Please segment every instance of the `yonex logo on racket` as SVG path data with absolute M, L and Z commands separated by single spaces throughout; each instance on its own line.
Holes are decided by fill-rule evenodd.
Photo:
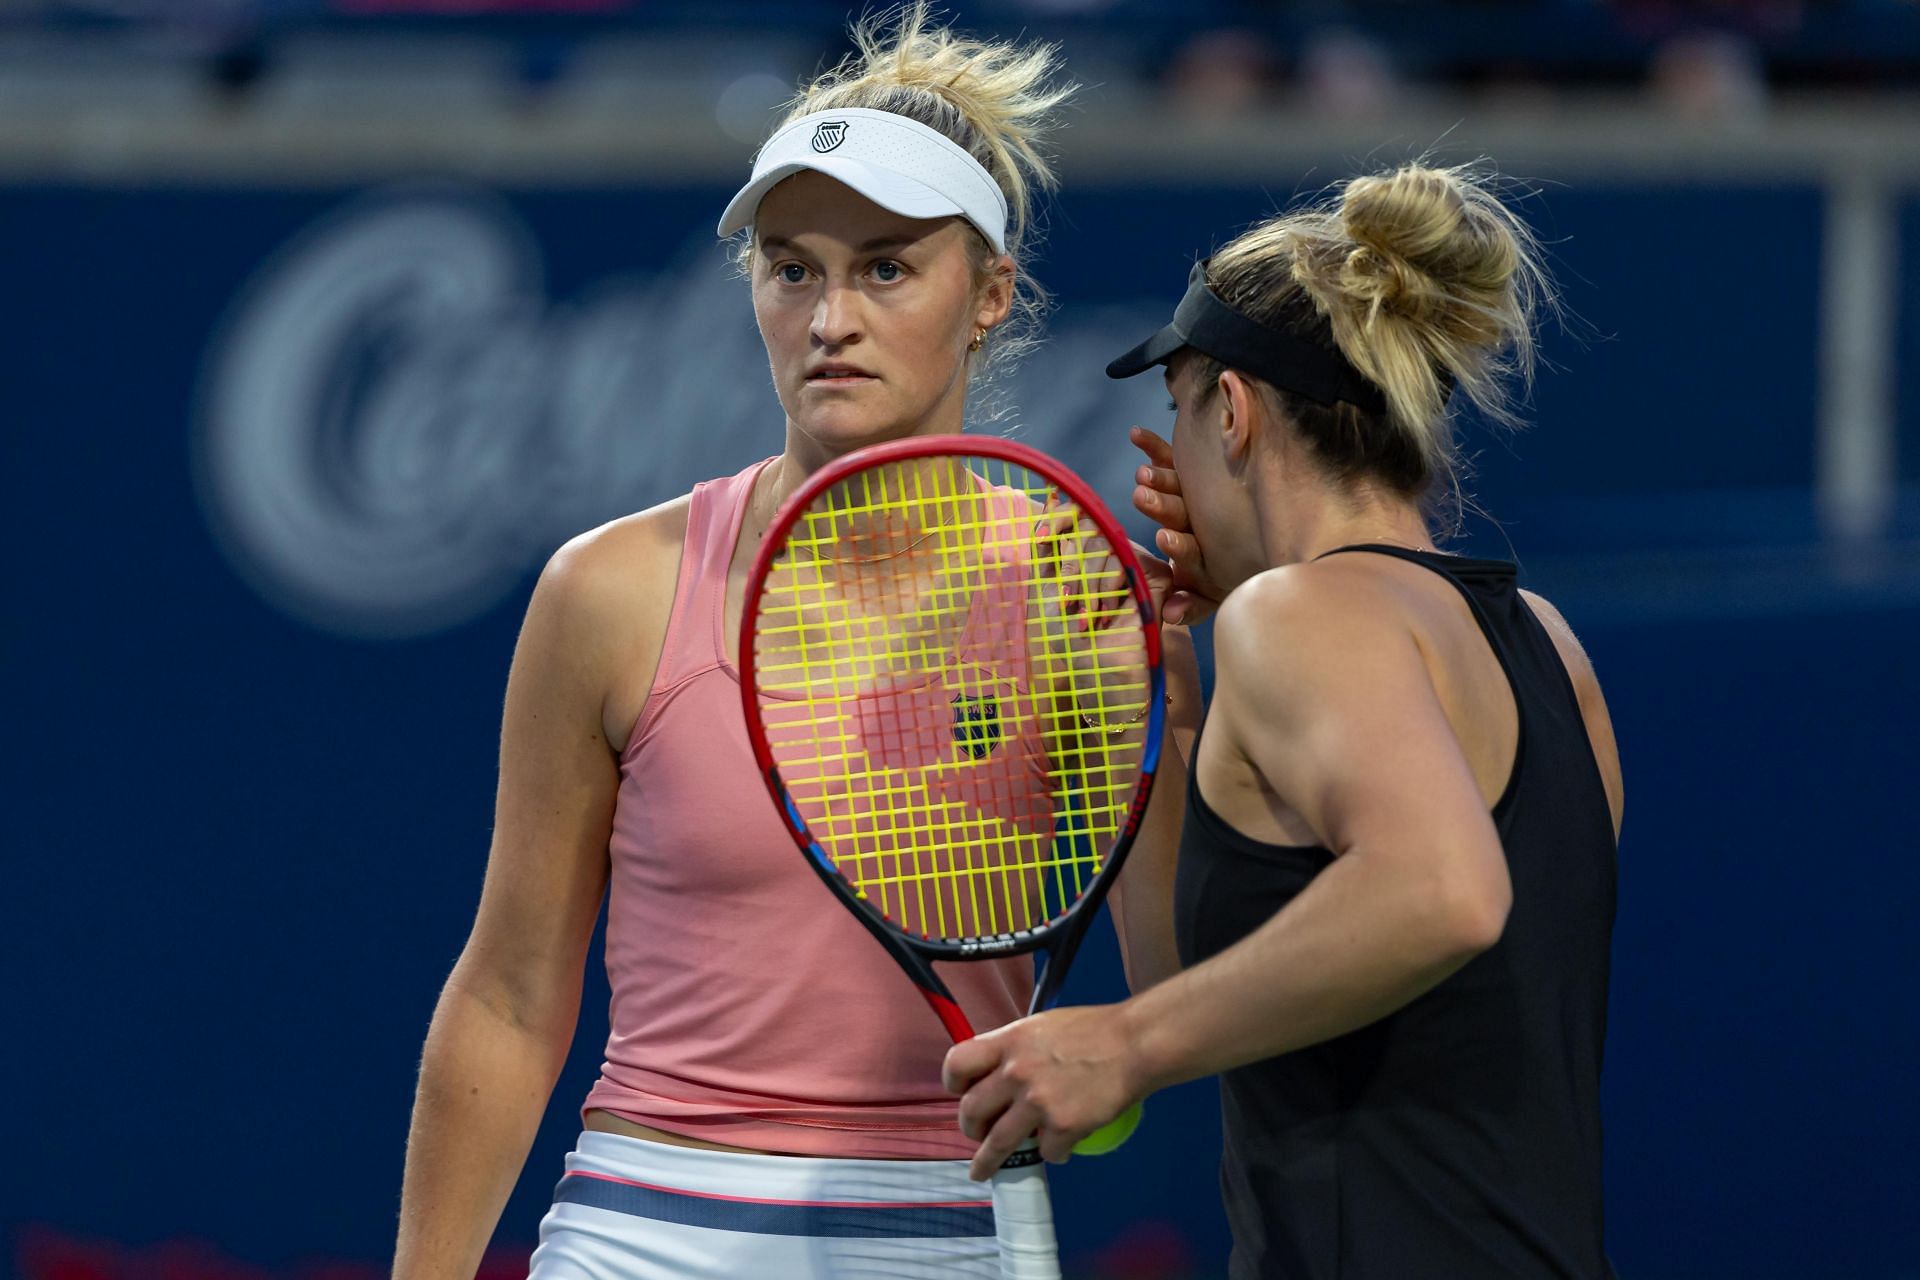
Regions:
M 817 153 L 825 154 L 834 150 L 844 141 L 848 128 L 846 121 L 823 121 L 817 125 L 811 140 L 811 148 Z
M 983 760 L 1001 741 L 1001 728 L 997 702 L 993 699 L 955 695 L 952 700 L 953 712 L 952 736 L 971 759 Z

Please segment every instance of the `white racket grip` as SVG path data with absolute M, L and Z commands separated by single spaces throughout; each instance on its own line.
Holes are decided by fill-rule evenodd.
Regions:
M 1046 1180 L 1045 1165 L 1035 1142 L 1025 1142 L 991 1180 L 992 1196 L 1002 1280 L 1061 1280 L 1057 1243 Z

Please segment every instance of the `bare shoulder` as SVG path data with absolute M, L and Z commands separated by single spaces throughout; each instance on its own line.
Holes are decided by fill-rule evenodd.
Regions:
M 1523 597 L 1540 620 L 1562 661 L 1574 690 L 1608 798 L 1616 839 L 1620 830 L 1624 805 L 1624 788 L 1617 741 L 1608 708 L 1591 661 L 1564 616 L 1551 602 L 1531 591 L 1522 591 Z
M 552 555 L 542 575 L 543 586 L 551 580 L 555 591 L 584 606 L 609 605 L 664 571 L 670 578 L 677 573 L 678 554 L 684 542 L 691 499 L 687 494 L 664 503 L 617 519 L 573 537 Z
M 574 690 L 616 750 L 622 745 L 646 684 L 636 693 L 629 688 L 637 668 L 650 680 L 671 612 L 680 551 L 685 539 L 690 499 L 685 497 L 615 520 L 570 539 L 550 557 L 535 588 L 521 633 L 516 664 Z
M 1215 634 L 1216 662 L 1222 676 L 1281 700 L 1306 689 L 1336 686 L 1363 675 L 1374 679 L 1385 669 L 1409 663 L 1418 668 L 1418 648 L 1393 584 L 1377 574 L 1351 571 L 1328 562 L 1281 566 L 1253 576 L 1231 593 L 1217 614 Z M 1284 653 L 1284 663 L 1271 660 Z
M 1294 844 L 1305 834 L 1342 857 L 1356 849 L 1498 849 L 1483 792 L 1434 683 L 1416 625 L 1416 603 L 1389 574 L 1353 565 L 1354 558 L 1271 569 L 1243 583 L 1222 607 L 1216 635 L 1217 677 L 1213 710 L 1230 730 L 1211 758 L 1224 780 L 1240 765 L 1257 775 L 1265 809 L 1249 804 L 1243 812 L 1269 814 Z
M 1221 606 L 1216 631 L 1236 637 L 1239 644 L 1263 647 L 1283 632 L 1289 644 L 1338 643 L 1371 634 L 1384 635 L 1406 632 L 1405 620 L 1396 600 L 1394 584 L 1378 574 L 1330 562 L 1281 566 L 1259 573 L 1235 589 Z
M 1522 596 L 1538 618 L 1554 644 L 1583 703 L 1591 696 L 1598 696 L 1599 686 L 1591 661 L 1567 620 L 1554 604 L 1534 592 L 1523 589 Z

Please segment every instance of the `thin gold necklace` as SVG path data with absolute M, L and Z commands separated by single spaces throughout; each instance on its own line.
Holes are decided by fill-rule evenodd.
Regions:
M 863 556 L 835 557 L 811 556 L 815 563 L 833 565 L 874 563 L 897 558 L 908 553 L 940 532 L 940 528 L 930 530 L 900 549 L 879 555 Z
M 878 555 L 845 557 L 825 557 L 811 554 L 807 557 L 814 563 L 826 565 L 861 564 L 875 563 L 896 558 L 913 550 L 941 531 L 937 527 L 930 530 L 898 550 Z M 765 520 L 756 518 L 753 522 L 757 527 L 755 538 L 756 545 L 764 537 L 771 520 L 770 514 Z M 755 507 L 765 505 L 760 493 L 766 491 L 756 482 L 755 491 L 750 500 Z M 778 480 L 777 476 L 769 488 L 777 488 Z M 773 504 L 777 510 L 778 502 Z

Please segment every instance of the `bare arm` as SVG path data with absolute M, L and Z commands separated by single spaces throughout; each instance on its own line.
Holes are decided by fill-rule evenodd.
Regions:
M 1183 627 L 1162 627 L 1163 662 L 1170 704 L 1165 711 L 1167 738 L 1153 792 L 1130 856 L 1109 897 L 1129 989 L 1137 994 L 1179 971 L 1173 921 L 1173 898 L 1189 760 L 1203 712 L 1198 669 L 1191 636 Z
M 1216 708 L 1208 748 L 1242 751 L 1280 800 L 1305 820 L 1337 858 L 1293 902 L 1237 945 L 1120 1005 L 1042 1014 L 956 1047 L 948 1056 L 949 1087 L 971 1085 L 960 1111 L 963 1130 L 985 1136 L 974 1170 L 990 1172 L 1026 1135 L 1038 1131 L 1047 1158 L 1064 1159 L 1072 1143 L 1149 1091 L 1320 1042 L 1374 1021 L 1428 990 L 1499 938 L 1512 897 L 1504 856 L 1474 776 L 1437 697 L 1412 635 L 1343 583 L 1305 582 L 1297 571 L 1279 571 L 1254 580 L 1230 599 L 1216 632 Z
M 1608 709 L 1590 660 L 1563 615 L 1550 602 L 1530 591 L 1521 593 L 1541 621 L 1566 669 L 1576 694 L 1589 739 L 1608 799 L 1616 840 L 1621 830 L 1624 806 L 1623 777 L 1616 740 Z
M 1142 1081 L 1151 1089 L 1280 1054 L 1354 1030 L 1394 1011 L 1428 990 L 1499 939 L 1512 896 L 1501 845 L 1476 779 L 1444 712 L 1411 631 L 1343 596 L 1350 588 L 1312 589 L 1274 574 L 1236 595 L 1221 620 L 1217 642 L 1228 734 L 1269 785 L 1337 857 L 1296 899 L 1247 939 L 1184 976 L 1187 980 L 1137 1002 L 1129 1022 L 1139 1032 Z
M 611 628 L 600 598 L 607 594 L 589 551 L 576 542 L 554 556 L 535 591 L 517 646 L 506 694 L 495 830 L 478 913 L 471 935 L 441 994 L 428 1034 L 408 1142 L 394 1280 L 471 1280 L 521 1169 L 574 1035 L 587 950 L 607 881 L 607 850 L 618 776 L 601 717 Z

